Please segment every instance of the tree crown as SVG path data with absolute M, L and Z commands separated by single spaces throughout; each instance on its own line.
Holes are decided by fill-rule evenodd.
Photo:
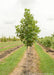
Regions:
M 22 42 L 27 46 L 32 46 L 33 42 L 37 39 L 37 35 L 40 31 L 38 26 L 36 25 L 37 23 L 37 21 L 35 21 L 33 16 L 30 12 L 30 9 L 25 9 L 24 16 L 21 20 L 20 23 L 20 25 L 17 25 L 16 28 L 16 32 L 17 36 L 22 40 L 20 41 L 24 41 Z

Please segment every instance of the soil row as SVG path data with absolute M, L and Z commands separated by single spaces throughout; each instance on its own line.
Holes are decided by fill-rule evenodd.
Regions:
M 54 50 L 50 48 L 48 49 L 41 45 L 41 44 L 37 43 L 40 47 L 41 46 L 41 48 L 53 58 L 54 58 Z
M 34 51 L 34 47 L 29 47 L 27 51 L 26 49 L 26 51 L 23 58 L 16 68 L 14 70 L 10 75 L 35 75 L 40 72 L 39 69 L 39 65 L 38 67 L 39 62 L 39 58 L 35 50 Z
M 6 51 L 4 51 L 4 52 L 0 54 L 0 59 L 4 58 L 6 56 L 14 51 L 19 48 L 23 46 L 24 45 L 19 45 L 21 46 L 17 46 L 13 48 L 9 49 Z

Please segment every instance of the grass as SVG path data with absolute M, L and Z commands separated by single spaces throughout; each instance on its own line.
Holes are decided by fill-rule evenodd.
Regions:
M 18 46 L 22 44 L 22 42 L 18 41 L 20 42 L 15 43 L 15 45 L 13 44 L 10 45 L 9 43 L 9 47 L 4 48 L 0 49 L 0 53 L 2 51 L 4 51 L 14 47 Z M 13 43 L 14 43 L 14 42 L 13 41 Z
M 0 42 L 0 48 L 3 47 L 14 44 L 17 44 L 21 42 L 22 41 L 12 41 L 8 42 Z
M 36 42 L 35 44 L 35 48 L 40 58 L 40 69 L 42 72 L 43 73 L 49 73 L 46 75 L 50 75 L 50 73 L 53 73 L 51 75 L 54 75 L 54 59 L 51 58 L 48 54 L 44 52 L 42 48 L 38 45 L 37 44 Z
M 15 68 L 22 58 L 26 49 L 26 47 L 24 45 L 23 47 L 19 49 L 12 54 L 8 57 L 5 59 L 3 60 L 5 61 L 0 62 L 0 75 L 7 75 L 11 72 L 12 72 L 14 68 Z

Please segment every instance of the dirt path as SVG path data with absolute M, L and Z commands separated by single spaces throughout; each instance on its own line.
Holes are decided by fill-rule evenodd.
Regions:
M 8 51 L 4 51 L 4 52 L 0 54 L 0 61 L 7 56 L 8 56 L 13 52 L 17 50 L 19 48 L 23 46 L 24 45 L 21 45 L 16 47 L 6 50 Z
M 35 74 L 36 75 L 36 73 L 40 72 L 39 69 L 39 65 L 38 67 L 39 63 L 39 58 L 34 48 L 34 46 L 30 48 L 28 48 L 28 49 L 25 53 L 23 58 L 18 65 L 13 71 L 10 75 L 34 75 Z
M 46 50 L 43 46 L 38 43 L 36 43 L 40 46 L 41 46 L 42 49 L 49 55 L 54 59 L 54 51 L 52 49 L 48 51 L 49 50 Z

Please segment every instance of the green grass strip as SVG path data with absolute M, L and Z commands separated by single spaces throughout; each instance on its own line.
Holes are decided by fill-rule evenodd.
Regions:
M 48 73 L 50 74 L 46 74 L 49 75 L 51 74 L 49 73 L 53 73 L 50 75 L 53 75 L 54 75 L 54 59 L 51 58 L 48 54 L 44 52 L 42 48 L 38 45 L 37 44 L 36 42 L 35 44 L 35 48 L 40 58 L 40 70 L 44 73 Z
M 0 49 L 0 52 L 3 51 L 7 50 L 14 47 L 18 46 L 22 44 L 23 43 L 19 42 L 16 44 L 11 46 L 11 45 L 8 47 Z
M 13 70 L 17 65 L 22 58 L 26 49 L 26 47 L 24 45 L 23 47 L 19 49 L 15 52 L 5 59 L 3 60 L 5 61 L 1 61 L 0 64 L 0 75 L 7 75 L 11 72 L 13 71 Z
M 22 41 L 11 41 L 9 42 L 0 42 L 0 48 L 3 47 L 14 44 L 20 43 Z
M 0 47 L 4 47 L 8 45 L 10 45 L 14 43 L 16 43 L 16 41 L 13 41 L 9 42 L 2 42 L 0 43 Z

